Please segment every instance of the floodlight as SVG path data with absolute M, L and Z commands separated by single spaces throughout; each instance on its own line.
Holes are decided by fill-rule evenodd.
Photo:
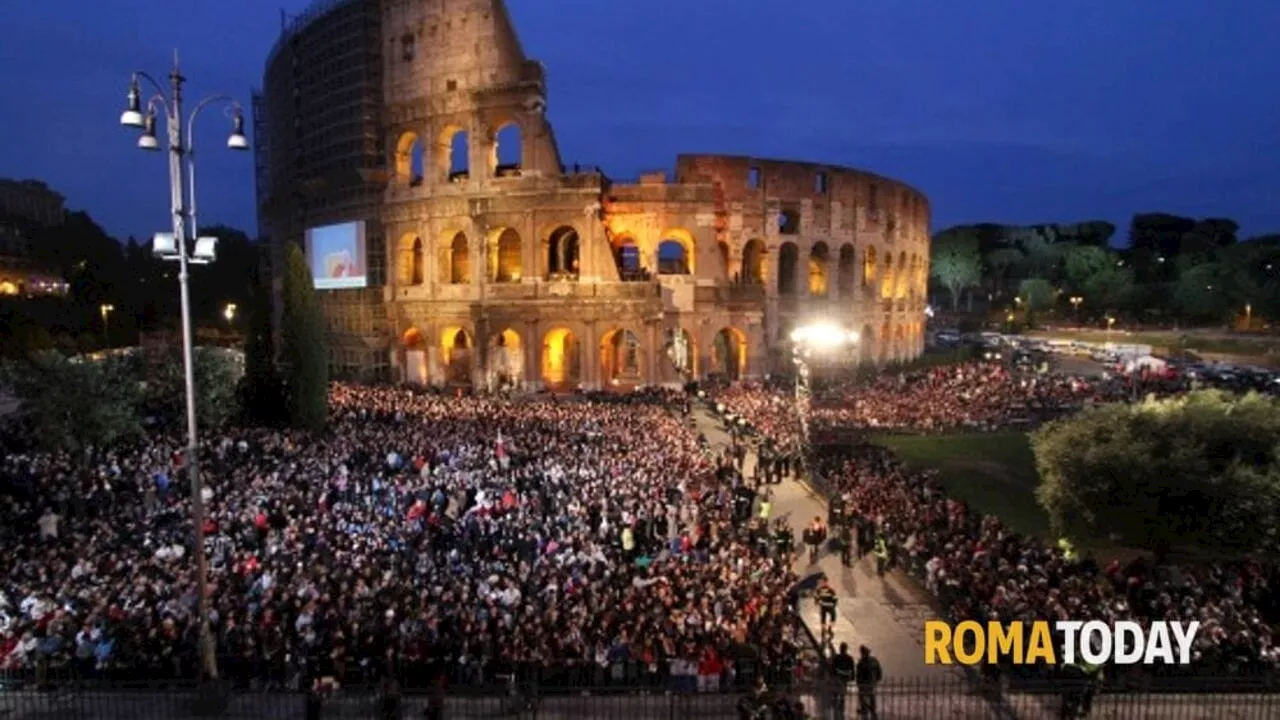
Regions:
M 198 264 L 206 264 L 216 260 L 216 253 L 217 237 L 199 237 L 196 239 L 194 251 L 188 261 Z
M 156 233 L 153 237 L 153 241 L 152 250 L 154 255 L 163 259 L 172 259 L 177 257 L 179 253 L 175 237 L 173 233 Z

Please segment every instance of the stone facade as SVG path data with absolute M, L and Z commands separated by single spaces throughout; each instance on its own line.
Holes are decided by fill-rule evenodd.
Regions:
M 823 165 L 726 156 L 679 156 L 674 177 L 654 173 L 629 184 L 613 181 L 597 169 L 564 168 L 547 115 L 544 69 L 525 55 L 502 0 L 382 0 L 381 19 L 385 184 L 376 219 L 387 264 L 381 300 L 371 311 L 367 293 L 325 292 L 335 338 L 359 334 L 364 345 L 384 348 L 392 378 L 434 385 L 614 388 L 676 383 L 709 375 L 762 376 L 783 359 L 789 328 L 821 318 L 861 333 L 849 360 L 876 363 L 913 357 L 921 353 L 928 254 L 929 205 L 921 193 L 895 181 L 859 171 Z M 351 322 L 352 315 L 381 314 L 376 322 Z

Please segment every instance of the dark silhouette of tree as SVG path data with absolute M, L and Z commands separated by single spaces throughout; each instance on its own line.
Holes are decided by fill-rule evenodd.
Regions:
M 295 244 L 290 243 L 286 251 L 283 278 L 282 371 L 288 392 L 288 406 L 290 423 L 295 427 L 316 431 L 321 430 L 327 421 L 328 379 L 328 362 L 322 311 L 315 293 L 312 275 L 302 250 Z

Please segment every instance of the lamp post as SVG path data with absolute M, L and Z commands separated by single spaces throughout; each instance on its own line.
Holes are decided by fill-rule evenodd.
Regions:
M 829 323 L 816 323 L 795 328 L 790 334 L 792 345 L 793 361 L 796 367 L 795 386 L 796 410 L 801 429 L 803 451 L 807 454 L 810 442 L 810 437 L 808 417 L 811 398 L 811 368 L 809 362 L 814 352 L 831 351 L 859 342 L 859 334 L 855 331 L 851 332 Z
M 234 322 L 237 310 L 237 305 L 234 303 L 227 303 L 224 308 L 223 314 L 225 319 L 229 324 Z
M 1073 319 L 1078 323 L 1078 309 L 1083 301 L 1083 296 L 1072 296 L 1069 301 L 1073 308 Z
M 216 238 L 202 238 L 197 236 L 193 136 L 194 123 L 201 110 L 213 104 L 226 104 L 232 130 L 226 145 L 231 150 L 248 150 L 249 144 L 244 132 L 243 110 L 239 103 L 225 95 L 211 96 L 197 103 L 184 124 L 182 112 L 183 86 L 186 79 L 181 73 L 176 51 L 167 89 L 151 75 L 140 71 L 134 73 L 130 83 L 127 108 L 120 118 L 122 126 L 142 129 L 137 144 L 140 149 L 155 151 L 162 149 L 156 135 L 157 112 L 163 112 L 167 133 L 172 233 L 157 233 L 153 240 L 153 251 L 163 259 L 178 262 L 188 439 L 186 459 L 190 488 L 194 529 L 193 550 L 196 565 L 197 603 L 200 655 L 200 675 L 217 680 L 218 672 L 209 622 L 208 571 L 204 537 L 205 512 L 200 479 L 189 286 L 189 265 L 206 264 L 215 260 Z M 154 94 L 143 106 L 141 93 L 143 81 Z M 184 188 L 184 171 L 189 184 Z
M 109 314 L 115 310 L 114 305 L 110 304 L 102 304 L 100 307 L 100 311 L 102 319 L 104 332 L 104 343 L 108 350 L 111 346 L 109 332 Z

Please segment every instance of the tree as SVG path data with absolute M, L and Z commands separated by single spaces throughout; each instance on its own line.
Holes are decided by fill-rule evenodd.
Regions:
M 1173 305 L 1183 317 L 1193 321 L 1222 321 L 1232 312 L 1234 304 L 1230 289 L 1232 281 L 1232 273 L 1226 265 L 1216 262 L 1207 262 L 1182 269 L 1173 287 Z
M 1020 282 L 1018 296 L 1030 314 L 1049 308 L 1053 303 L 1056 293 L 1052 285 L 1046 280 L 1039 278 L 1029 278 Z
M 290 421 L 294 426 L 314 431 L 321 429 L 327 422 L 328 370 L 322 310 L 315 293 L 312 276 L 303 252 L 296 244 L 289 243 L 285 257 L 283 298 L 282 357 Z
M 1198 391 L 1176 399 L 1099 406 L 1044 426 L 1032 435 L 1032 445 L 1042 482 L 1036 493 L 1056 532 L 1084 540 L 1114 537 L 1126 545 L 1163 550 L 1179 545 L 1228 552 L 1275 552 L 1280 549 L 1280 456 L 1280 400 L 1257 394 L 1234 396 L 1215 391 Z
M 960 229 L 955 229 L 938 235 L 931 244 L 930 273 L 950 294 L 953 310 L 958 310 L 961 292 L 976 285 L 981 281 L 982 265 L 976 238 Z
M 275 366 L 275 347 L 272 324 L 272 309 L 270 285 L 263 277 L 258 283 L 248 306 L 245 342 L 245 372 L 239 387 L 240 406 L 246 422 L 273 427 L 285 421 L 285 391 Z
M 19 401 L 37 443 L 46 449 L 79 454 L 130 439 L 141 434 L 138 411 L 140 395 L 138 381 L 125 360 L 115 357 L 92 360 L 84 358 L 70 359 L 54 351 L 46 351 L 8 362 L 4 367 L 4 382 Z
M 193 351 L 193 371 L 196 395 L 196 407 L 197 421 L 200 427 L 212 430 L 220 428 L 237 413 L 236 389 L 242 371 L 232 352 L 218 348 L 196 347 Z M 165 423 L 181 425 L 185 422 L 186 403 L 185 372 L 180 348 L 172 348 L 158 353 L 149 358 L 145 368 L 146 391 L 144 398 L 147 411 Z

